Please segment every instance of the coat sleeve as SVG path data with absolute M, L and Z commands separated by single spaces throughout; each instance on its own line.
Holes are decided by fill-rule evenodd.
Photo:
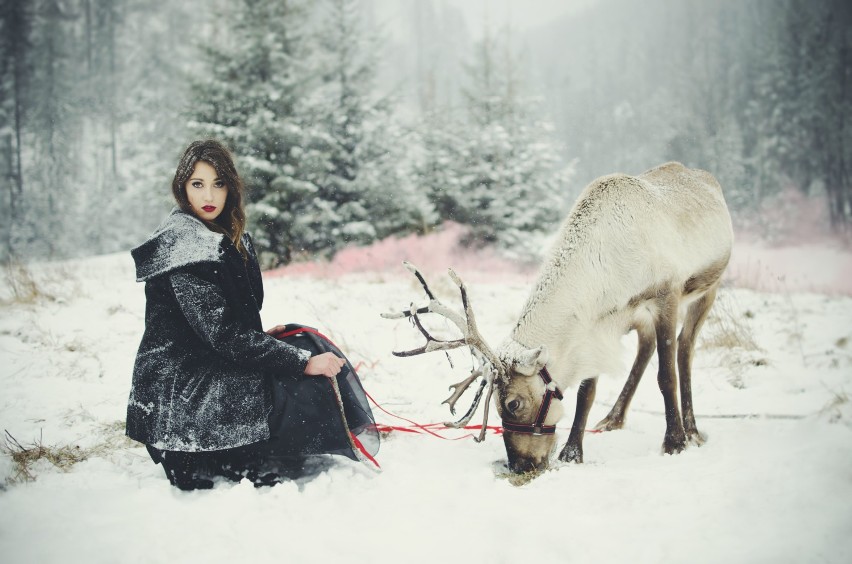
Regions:
M 302 374 L 310 356 L 309 352 L 280 341 L 240 320 L 228 305 L 216 270 L 210 265 L 198 265 L 193 268 L 176 270 L 169 275 L 169 280 L 181 312 L 195 333 L 217 353 L 232 361 L 254 369 L 274 372 L 282 370 L 288 373 Z

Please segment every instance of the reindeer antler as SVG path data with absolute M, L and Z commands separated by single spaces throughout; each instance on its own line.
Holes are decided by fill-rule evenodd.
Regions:
M 443 403 L 448 404 L 450 409 L 451 414 L 455 415 L 455 403 L 471 384 L 478 378 L 486 375 L 486 369 L 490 366 L 484 356 L 477 349 L 471 349 L 472 353 L 479 363 L 479 367 L 472 370 L 471 375 L 458 383 L 450 385 L 450 389 L 454 390 L 450 397 L 446 399 Z
M 408 310 L 397 313 L 380 314 L 387 319 L 411 318 L 414 324 L 426 339 L 426 344 L 421 347 L 406 351 L 393 352 L 394 356 L 407 357 L 440 350 L 450 350 L 464 346 L 469 346 L 474 356 L 479 361 L 479 366 L 473 370 L 470 376 L 459 382 L 450 386 L 453 392 L 449 398 L 443 402 L 449 404 L 451 413 L 455 415 L 455 403 L 466 390 L 477 378 L 483 377 L 471 406 L 462 418 L 455 422 L 445 422 L 446 426 L 457 428 L 464 427 L 470 420 L 478 407 L 484 391 L 487 386 L 486 403 L 483 422 L 477 442 L 481 442 L 485 437 L 489 405 L 495 379 L 499 374 L 502 366 L 497 356 L 487 344 L 478 330 L 465 285 L 452 269 L 448 270 L 449 276 L 459 288 L 464 309 L 464 316 L 449 308 L 439 301 L 433 294 L 421 273 L 412 264 L 405 261 L 403 266 L 415 275 L 430 300 L 427 306 L 416 308 L 413 303 Z M 456 325 L 462 333 L 462 339 L 442 340 L 433 338 L 420 322 L 419 315 L 425 313 L 436 313 L 448 319 Z

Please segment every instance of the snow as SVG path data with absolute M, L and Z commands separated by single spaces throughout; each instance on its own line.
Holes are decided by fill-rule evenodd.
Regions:
M 130 253 L 120 254 L 30 267 L 42 295 L 29 303 L 13 300 L 9 281 L 0 285 L 0 426 L 21 443 L 94 449 L 88 459 L 63 470 L 42 459 L 32 468 L 36 481 L 8 483 L 0 493 L 0 558 L 4 563 L 45 562 L 406 562 L 833 562 L 852 562 L 852 411 L 848 397 L 852 389 L 852 292 L 836 284 L 817 294 L 805 275 L 786 276 L 783 288 L 725 287 L 696 352 L 693 384 L 699 427 L 709 440 L 672 457 L 660 453 L 665 426 L 653 362 L 640 385 L 624 431 L 586 435 L 583 465 L 560 465 L 519 487 L 507 480 L 502 440 L 491 433 L 483 444 L 394 431 L 384 441 L 378 457 L 382 473 L 340 457 L 317 459 L 306 478 L 259 490 L 247 483 L 220 483 L 212 491 L 181 492 L 171 487 L 141 446 L 121 437 L 133 359 L 143 329 L 144 285 L 136 283 Z M 366 390 L 389 411 L 422 423 L 446 420 L 447 385 L 465 377 L 471 361 L 463 351 L 454 351 L 452 369 L 442 353 L 398 360 L 389 353 L 421 344 L 418 332 L 405 322 L 380 319 L 379 313 L 398 310 L 424 298 L 417 284 L 401 267 L 390 271 L 279 273 L 266 279 L 265 325 L 303 321 L 328 335 L 358 364 Z M 507 335 L 526 298 L 530 281 L 453 265 L 467 284 L 483 335 L 495 345 Z M 619 393 L 623 377 L 602 377 L 590 422 L 601 420 Z M 458 298 L 443 270 L 421 267 L 442 301 L 458 306 Z M 792 249 L 782 260 L 760 258 L 766 269 L 806 263 L 817 249 Z M 849 272 L 849 254 L 824 250 L 835 258 L 830 271 Z M 15 469 L 8 454 L 1 454 L 0 477 L 12 477 Z M 629 367 L 635 336 L 624 337 L 624 363 Z M 721 347 L 732 323 L 743 338 Z M 379 423 L 406 424 L 376 410 Z M 561 444 L 567 437 L 568 416 L 558 429 Z M 572 390 L 566 391 L 567 413 L 573 413 Z M 464 433 L 449 429 L 440 433 L 452 439 Z

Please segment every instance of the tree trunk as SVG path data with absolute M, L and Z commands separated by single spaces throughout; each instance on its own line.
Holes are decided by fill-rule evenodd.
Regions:
M 111 0 L 109 4 L 107 29 L 108 37 L 109 70 L 108 87 L 109 105 L 111 169 L 113 179 L 117 177 L 117 164 L 118 160 L 117 151 L 117 116 L 116 59 L 115 55 L 116 43 L 115 39 L 116 25 L 116 11 L 115 0 Z
M 849 130 L 852 126 L 849 122 L 847 112 L 852 111 L 852 92 L 850 92 L 850 80 L 852 80 L 852 44 L 852 34 L 848 32 L 848 27 L 852 21 L 852 8 L 849 3 L 841 0 L 835 4 L 837 10 L 840 46 L 839 63 L 840 96 L 838 117 L 839 141 L 839 170 L 838 180 L 840 189 L 839 208 L 840 217 L 844 229 L 849 227 L 852 222 L 852 162 L 850 162 L 850 152 L 852 152 L 852 131 Z
M 86 57 L 86 66 L 87 74 L 91 77 L 92 69 L 92 44 L 93 46 L 92 37 L 92 8 L 91 4 L 92 0 L 84 0 L 85 23 Z
M 19 6 L 9 20 L 13 33 L 11 40 L 13 89 L 14 123 L 15 142 L 14 147 L 15 156 L 14 161 L 14 169 L 11 169 L 18 198 L 22 195 L 24 189 L 22 160 L 23 98 L 23 83 L 26 71 L 26 51 L 28 43 L 27 32 L 29 28 L 23 8 Z

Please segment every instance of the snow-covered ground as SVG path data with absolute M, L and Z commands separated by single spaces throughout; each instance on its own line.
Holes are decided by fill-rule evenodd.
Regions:
M 211 491 L 181 492 L 171 487 L 141 446 L 123 438 L 123 419 L 134 354 L 143 329 L 144 293 L 134 279 L 130 254 L 125 254 L 29 267 L 41 293 L 32 300 L 13 300 L 9 276 L 0 291 L 0 427 L 26 448 L 36 444 L 88 455 L 85 460 L 61 469 L 43 458 L 30 467 L 35 481 L 23 481 L 7 449 L 0 464 L 0 559 L 3 563 L 192 562 L 490 562 L 852 562 L 852 298 L 844 288 L 762 271 L 773 268 L 771 260 L 741 258 L 732 280 L 741 287 L 725 287 L 699 344 L 693 380 L 699 427 L 708 437 L 707 443 L 671 457 L 660 452 L 665 426 L 653 363 L 638 391 L 624 431 L 586 435 L 584 465 L 559 465 L 520 487 L 506 479 L 502 438 L 490 435 L 483 444 L 394 431 L 384 441 L 378 457 L 383 472 L 340 458 L 321 458 L 307 477 L 270 488 L 223 483 Z M 452 369 L 442 353 L 398 360 L 389 351 L 419 344 L 419 335 L 407 323 L 383 320 L 378 315 L 423 298 L 417 285 L 399 270 L 325 276 L 279 273 L 266 279 L 265 325 L 294 321 L 313 325 L 331 337 L 358 364 L 366 390 L 389 411 L 422 423 L 446 420 L 447 385 L 464 377 L 471 363 L 463 352 L 454 352 Z M 528 293 L 529 277 L 483 273 L 462 265 L 457 269 L 469 285 L 481 329 L 493 344 L 508 333 Z M 624 376 L 602 378 L 591 420 L 602 419 L 620 390 Z M 442 271 L 423 267 L 446 303 L 458 303 L 450 283 Z M 850 254 L 838 253 L 831 267 L 841 275 L 850 271 Z M 776 288 L 757 288 L 747 265 L 757 265 L 758 279 L 784 282 Z M 629 367 L 635 337 L 624 337 L 624 363 Z M 378 422 L 394 425 L 407 424 L 376 409 Z M 795 266 L 815 253 L 808 249 L 787 262 Z M 444 437 L 459 437 L 461 432 L 445 430 Z M 816 275 L 805 267 L 801 277 Z

